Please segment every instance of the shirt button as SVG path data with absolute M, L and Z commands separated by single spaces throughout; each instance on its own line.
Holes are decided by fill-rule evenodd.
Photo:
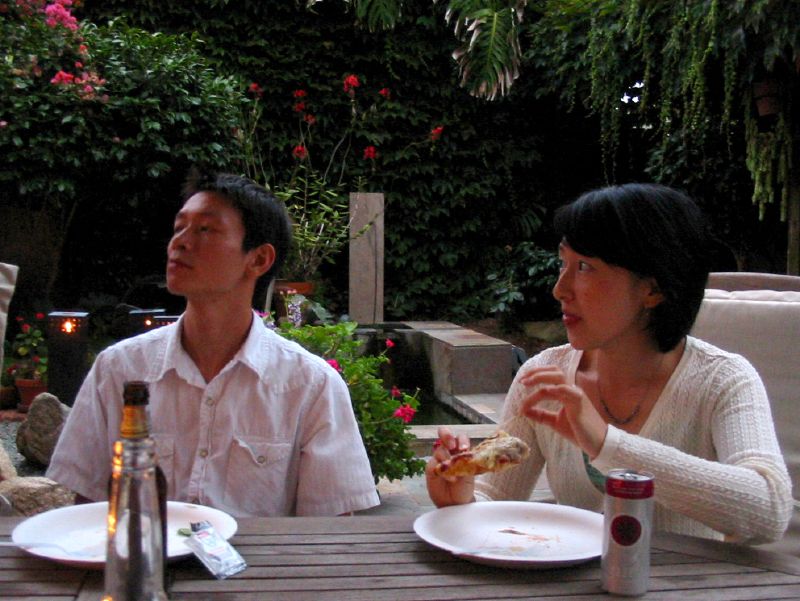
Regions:
M 208 450 L 206 449 L 202 449 L 199 451 L 199 455 L 203 458 L 207 457 L 208 453 Z
M 210 406 L 214 405 L 215 400 L 211 397 L 207 397 L 205 401 L 206 405 Z
M 262 455 L 261 455 L 257 457 L 257 462 L 260 464 L 264 464 L 266 460 L 266 458 Z

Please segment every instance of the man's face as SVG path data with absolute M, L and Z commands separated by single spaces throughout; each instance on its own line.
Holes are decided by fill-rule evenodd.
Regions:
M 199 192 L 188 199 L 176 216 L 174 223 L 174 232 L 167 249 L 168 258 L 166 274 L 168 290 L 174 294 L 185 296 L 187 300 L 220 297 L 238 293 L 247 294 L 252 293 L 252 281 L 248 269 L 250 254 L 242 249 L 245 231 L 240 214 L 223 199 L 212 192 Z

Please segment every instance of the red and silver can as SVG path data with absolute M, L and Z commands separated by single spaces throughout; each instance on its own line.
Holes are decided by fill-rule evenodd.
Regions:
M 650 566 L 650 545 L 654 498 L 654 478 L 650 474 L 623 469 L 616 469 L 609 472 L 606 478 L 606 493 L 604 503 L 604 532 L 601 564 L 603 589 L 613 594 L 632 596 L 643 595 L 648 589 Z

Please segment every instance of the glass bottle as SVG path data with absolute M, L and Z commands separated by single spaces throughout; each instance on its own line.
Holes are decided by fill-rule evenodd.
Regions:
M 105 594 L 102 601 L 167 601 L 164 584 L 166 546 L 166 480 L 156 461 L 155 443 L 150 436 L 147 411 L 149 396 L 146 382 L 125 382 L 123 415 L 119 439 L 115 442 L 109 486 L 109 498 L 107 522 L 108 541 L 105 568 Z

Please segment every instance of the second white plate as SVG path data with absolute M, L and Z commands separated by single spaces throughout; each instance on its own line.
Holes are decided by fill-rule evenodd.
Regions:
M 415 520 L 414 530 L 422 539 L 435 546 L 474 562 L 506 567 L 529 568 L 552 568 L 584 562 L 600 556 L 602 550 L 603 518 L 600 514 L 568 506 L 529 502 L 497 501 L 475 503 L 438 509 L 422 515 Z
M 106 522 L 108 506 L 106 501 L 58 508 L 30 517 L 15 527 L 12 533 L 12 541 L 31 554 L 74 566 L 98 569 L 104 566 L 106 554 Z M 191 550 L 185 544 L 186 537 L 178 534 L 178 528 L 189 528 L 191 522 L 209 521 L 221 536 L 228 539 L 235 534 L 238 524 L 232 516 L 215 508 L 181 502 L 167 501 L 167 541 L 168 559 L 178 558 L 190 554 Z

